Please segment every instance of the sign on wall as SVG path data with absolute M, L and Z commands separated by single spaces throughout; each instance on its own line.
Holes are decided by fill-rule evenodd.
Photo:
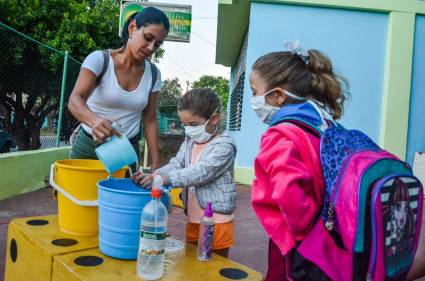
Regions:
M 165 40 L 169 41 L 188 42 L 190 41 L 191 23 L 191 6 L 189 5 L 167 4 L 163 3 L 143 2 L 139 2 L 122 0 L 121 3 L 119 23 L 119 36 L 121 36 L 123 27 L 126 21 L 129 17 L 135 13 L 140 11 L 147 7 L 154 7 L 159 9 L 163 11 L 167 16 L 170 22 L 170 30 L 166 39 Z

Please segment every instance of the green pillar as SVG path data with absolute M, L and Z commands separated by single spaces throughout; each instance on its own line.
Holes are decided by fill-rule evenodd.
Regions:
M 60 137 L 62 121 L 63 116 L 64 104 L 64 99 L 66 84 L 67 73 L 68 59 L 68 53 L 69 52 L 65 51 L 64 58 L 63 72 L 61 88 L 60 104 L 59 111 L 58 125 L 57 134 L 57 147 L 61 146 L 60 145 Z
M 407 142 L 410 96 L 414 38 L 415 18 L 415 13 L 397 12 L 391 12 L 389 16 L 387 38 L 387 45 L 384 78 L 384 91 L 381 109 L 381 118 L 380 145 L 395 154 L 402 159 L 405 159 L 406 154 Z

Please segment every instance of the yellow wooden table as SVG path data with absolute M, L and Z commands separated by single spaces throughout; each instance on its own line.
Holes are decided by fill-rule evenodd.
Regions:
M 98 247 L 98 241 L 97 237 L 79 237 L 64 233 L 59 230 L 57 215 L 45 216 L 14 219 L 10 222 L 8 229 L 8 236 L 5 277 L 5 281 L 50 281 L 52 274 L 52 265 L 54 256 L 66 253 Z
M 140 281 L 136 273 L 136 261 L 128 261 L 113 259 L 104 255 L 97 249 L 91 249 L 54 257 L 52 281 L 121 281 Z M 252 280 L 259 281 L 263 279 L 262 274 L 247 267 L 230 260 L 214 254 L 211 261 L 207 262 L 202 262 L 197 259 L 196 254 L 196 247 L 190 244 L 186 244 L 186 250 L 172 262 L 166 254 L 165 264 L 164 262 L 165 272 L 161 280 L 167 281 L 182 280 L 195 281 L 200 280 L 204 281 L 237 280 Z

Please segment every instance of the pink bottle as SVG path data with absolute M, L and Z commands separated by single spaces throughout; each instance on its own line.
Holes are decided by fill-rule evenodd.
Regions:
M 204 211 L 204 216 L 200 223 L 199 237 L 198 244 L 198 259 L 202 261 L 207 261 L 211 260 L 212 252 L 212 247 L 214 231 L 214 221 L 213 216 L 212 203 L 208 202 L 206 207 Z

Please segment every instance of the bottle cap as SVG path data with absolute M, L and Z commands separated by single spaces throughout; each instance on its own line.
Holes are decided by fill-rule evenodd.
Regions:
M 151 197 L 156 198 L 160 198 L 162 193 L 162 191 L 163 190 L 159 189 L 152 188 L 151 193 Z
M 213 203 L 209 202 L 208 201 L 207 206 L 204 211 L 204 216 L 207 217 L 213 217 L 213 213 L 212 204 Z

